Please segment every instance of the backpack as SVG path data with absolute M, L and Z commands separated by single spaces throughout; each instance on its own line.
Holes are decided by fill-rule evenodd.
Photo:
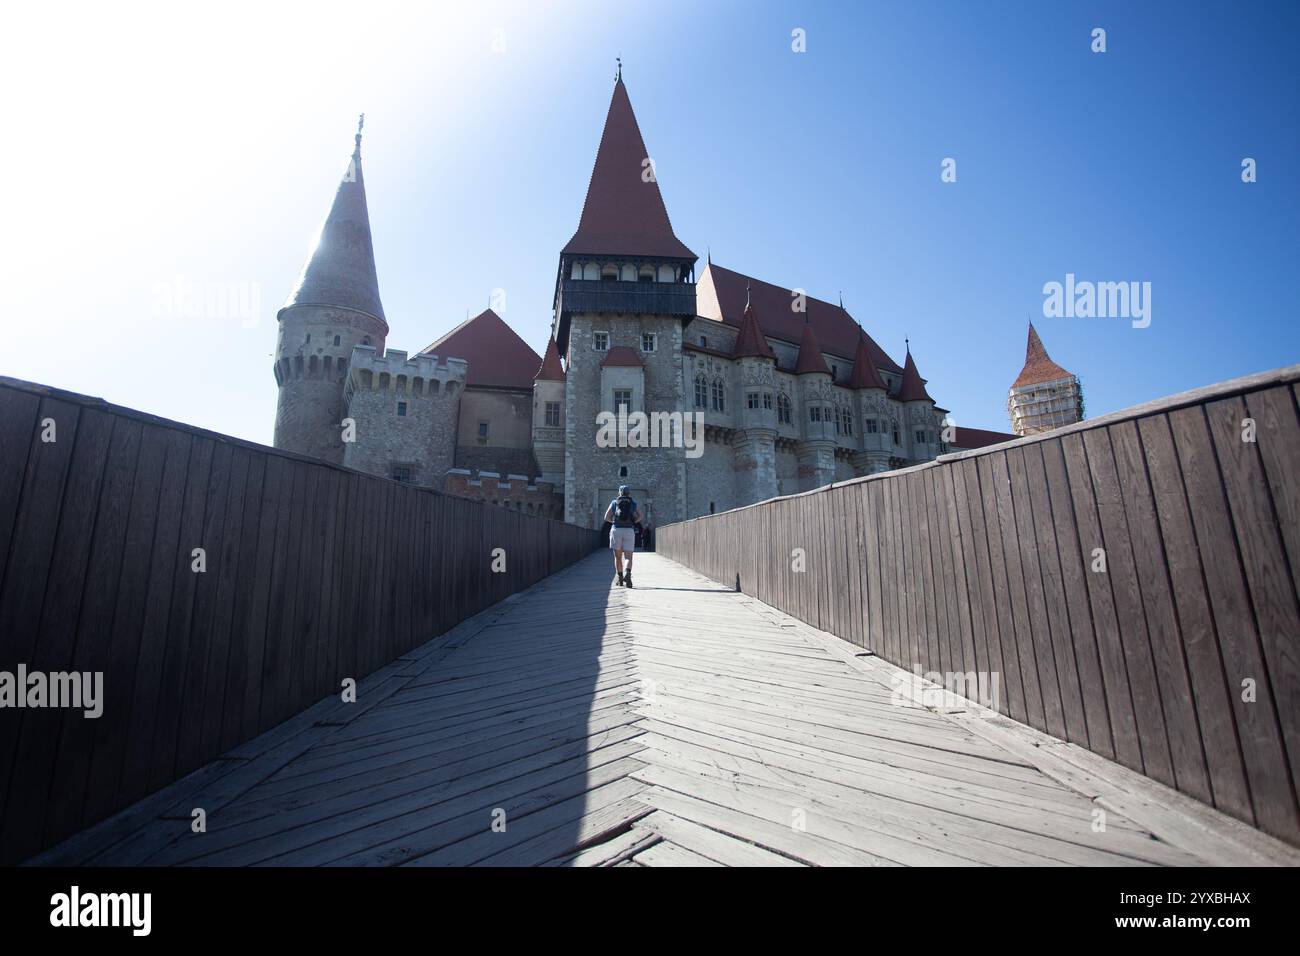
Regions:
M 615 499 L 614 525 L 620 527 L 632 527 L 635 509 L 635 503 L 631 498 L 626 496 Z

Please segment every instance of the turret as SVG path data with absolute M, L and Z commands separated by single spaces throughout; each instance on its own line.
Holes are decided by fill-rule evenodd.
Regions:
M 345 455 L 342 438 L 343 394 L 353 347 L 371 347 L 382 355 L 388 330 L 379 294 L 360 153 L 361 127 L 359 123 L 354 150 L 330 208 L 298 280 L 280 312 L 274 371 L 279 390 L 274 438 L 274 446 L 341 464 Z
M 921 378 L 916 364 L 908 346 L 901 384 L 896 400 L 904 406 L 905 424 L 904 445 L 912 450 L 910 457 L 915 463 L 931 460 L 939 454 L 940 427 L 933 400 L 925 388 L 925 380 Z
M 747 283 L 746 305 L 733 351 L 742 385 L 738 416 L 739 426 L 732 441 L 738 500 L 745 502 L 763 500 L 776 495 L 779 489 L 776 467 L 776 440 L 778 434 L 776 412 L 775 377 L 776 355 L 761 330 L 752 306 Z
M 892 449 L 892 433 L 896 419 L 887 396 L 888 388 L 876 366 L 865 331 L 859 325 L 859 336 L 853 360 L 852 373 L 846 386 L 854 392 L 854 404 L 859 425 L 858 445 L 859 451 L 852 456 L 855 470 L 862 474 L 870 474 L 888 470 Z
M 831 371 L 825 359 L 809 317 L 804 324 L 795 371 L 800 383 L 801 405 L 803 411 L 802 440 L 799 445 L 798 460 L 800 483 L 804 489 L 819 487 L 833 481 L 835 473 L 834 454 L 837 440 L 835 422 L 836 411 Z
M 540 481 L 549 482 L 558 487 L 563 484 L 565 435 L 566 377 L 555 341 L 553 337 L 549 342 L 542 362 L 534 379 L 533 392 L 532 442 L 534 455 L 541 473 Z
M 1082 388 L 1076 376 L 1051 360 L 1031 321 L 1029 325 L 1025 365 L 1009 391 L 1008 412 L 1013 431 L 1018 435 L 1030 435 L 1083 420 L 1084 412 Z

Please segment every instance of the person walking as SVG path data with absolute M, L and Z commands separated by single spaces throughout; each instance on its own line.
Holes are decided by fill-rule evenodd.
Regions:
M 632 587 L 632 566 L 635 547 L 635 526 L 641 519 L 641 513 L 637 504 L 630 496 L 628 486 L 620 485 L 616 499 L 612 500 L 604 516 L 604 520 L 611 523 L 610 536 L 610 547 L 613 552 L 616 575 L 615 586 Z M 626 555 L 626 572 L 624 568 L 624 555 Z

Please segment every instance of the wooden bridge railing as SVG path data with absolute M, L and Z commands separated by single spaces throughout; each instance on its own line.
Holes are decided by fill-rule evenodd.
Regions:
M 1227 382 L 1004 445 L 942 457 L 933 463 L 838 484 L 660 528 L 657 547 L 665 555 L 908 669 L 941 676 L 998 674 L 998 711 L 1128 766 L 1290 842 L 1300 842 L 1296 795 L 1300 765 L 1300 435 L 1297 414 L 1298 366 Z
M 345 678 L 360 679 L 488 606 L 587 555 L 597 545 L 597 532 L 420 489 L 29 383 L 0 378 L 0 864 L 17 862 L 137 800 L 341 689 Z M 21 667 L 27 674 L 102 673 L 102 716 L 88 719 L 81 708 L 20 708 L 4 699 L 6 672 L 10 691 Z

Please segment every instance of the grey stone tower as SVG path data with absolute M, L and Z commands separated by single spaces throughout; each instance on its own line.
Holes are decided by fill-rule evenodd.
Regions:
M 274 372 L 279 391 L 274 436 L 275 447 L 339 463 L 343 463 L 342 420 L 349 359 L 355 346 L 369 346 L 382 356 L 389 328 L 380 301 L 360 152 L 361 133 L 359 124 L 353 152 L 329 212 L 295 286 L 278 315 L 279 328 Z
M 733 449 L 737 499 L 742 502 L 760 501 L 778 494 L 776 467 L 776 441 L 778 434 L 774 401 L 776 356 L 761 330 L 749 300 L 747 287 L 747 300 L 733 354 L 739 366 L 742 385 L 741 403 L 738 409 L 740 424 L 733 439 Z
M 834 394 L 831 374 L 810 321 L 805 320 L 795 371 L 799 379 L 804 420 L 802 426 L 803 439 L 798 450 L 798 472 L 800 488 L 806 490 L 823 486 L 833 481 L 835 476 L 834 454 L 836 445 Z

